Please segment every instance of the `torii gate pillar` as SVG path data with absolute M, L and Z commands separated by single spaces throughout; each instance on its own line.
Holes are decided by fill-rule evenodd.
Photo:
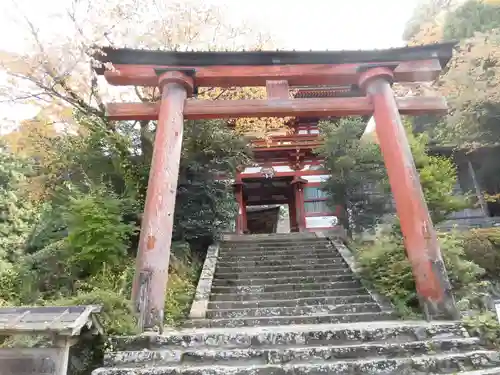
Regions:
M 441 255 L 436 233 L 431 220 L 405 130 L 402 123 L 391 85 L 394 77 L 392 70 L 382 67 L 376 67 L 363 72 L 360 77 L 359 86 L 365 90 L 373 102 L 377 137 L 384 159 L 399 218 L 407 255 L 411 264 L 419 298 L 427 319 L 438 317 L 458 319 L 459 313 L 455 304 L 446 270 Z
M 181 72 L 173 71 L 159 73 L 158 82 L 162 93 L 147 192 L 144 212 L 141 227 L 135 277 L 133 285 L 132 298 L 139 314 L 139 324 L 141 329 L 157 327 L 161 331 L 163 327 L 164 306 L 168 279 L 168 271 L 174 219 L 174 213 L 183 135 L 184 107 L 186 98 L 193 93 L 193 79 Z

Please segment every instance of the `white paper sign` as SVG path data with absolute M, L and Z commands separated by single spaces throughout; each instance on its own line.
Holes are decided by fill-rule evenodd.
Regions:
M 500 323 L 500 303 L 495 303 L 495 308 L 497 316 L 497 319 Z

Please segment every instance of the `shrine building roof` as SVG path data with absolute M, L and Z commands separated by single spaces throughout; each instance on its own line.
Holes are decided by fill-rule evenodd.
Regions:
M 310 51 L 288 51 L 282 50 L 268 51 L 169 51 L 106 47 L 100 48 L 105 54 L 97 54 L 96 59 L 104 63 L 143 65 L 184 66 L 188 67 L 202 66 L 275 65 L 316 64 L 380 63 L 386 62 L 424 60 L 438 58 L 443 68 L 451 58 L 456 41 L 444 43 L 387 49 L 373 50 Z M 104 73 L 104 68 L 100 67 L 95 70 L 100 74 Z

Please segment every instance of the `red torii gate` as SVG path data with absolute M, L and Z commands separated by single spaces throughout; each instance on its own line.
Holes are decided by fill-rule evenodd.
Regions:
M 408 257 L 411 263 L 419 297 L 427 317 L 437 316 L 457 318 L 458 314 L 434 229 L 428 210 L 400 115 L 442 114 L 447 112 L 446 100 L 439 97 L 414 97 L 396 98 L 391 87 L 392 82 L 415 82 L 435 80 L 452 55 L 453 43 L 373 51 L 305 52 L 286 51 L 218 52 L 169 52 L 127 49 L 104 48 L 97 60 L 113 64 L 113 69 L 97 68 L 97 73 L 102 74 L 111 85 L 159 86 L 162 94 L 160 103 L 110 103 L 107 108 L 110 120 L 158 120 L 139 246 L 136 272 L 132 297 L 140 313 L 142 327 L 162 326 L 180 157 L 181 153 L 184 119 L 234 118 L 243 117 L 285 117 L 290 116 L 319 117 L 361 115 L 373 115 L 377 124 L 376 130 L 396 204 Z M 204 100 L 188 99 L 201 87 L 235 87 L 241 86 L 267 86 L 268 100 Z M 335 98 L 289 99 L 287 94 L 290 86 L 310 86 L 349 85 L 363 90 L 365 96 Z

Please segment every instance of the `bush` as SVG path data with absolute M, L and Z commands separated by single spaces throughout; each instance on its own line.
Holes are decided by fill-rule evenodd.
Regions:
M 485 229 L 475 229 L 470 231 L 465 234 L 464 243 L 464 251 L 467 258 L 482 267 L 485 271 L 486 278 L 494 280 L 500 279 L 500 228 L 487 228 Z
M 102 311 L 99 315 L 99 320 L 103 326 L 107 335 L 125 335 L 137 333 L 137 323 L 135 313 L 132 308 L 132 303 L 125 296 L 121 295 L 114 291 L 102 289 L 94 289 L 93 291 L 87 292 L 78 292 L 75 296 L 68 298 L 50 302 L 50 305 L 68 306 L 75 305 L 102 305 Z
M 169 326 L 176 326 L 182 323 L 187 317 L 193 300 L 200 271 L 201 271 L 201 262 L 197 259 L 191 259 L 191 252 L 188 244 L 184 242 L 178 242 L 172 244 L 172 251 L 169 268 L 169 277 L 165 307 L 165 323 Z
M 130 237 L 135 233 L 136 229 L 134 225 L 123 222 L 124 200 L 102 187 L 98 187 L 87 194 L 77 192 L 69 198 L 69 204 L 63 216 L 67 225 L 68 231 L 66 242 L 71 251 L 70 263 L 77 265 L 84 276 L 99 272 L 103 264 L 111 266 L 120 264 L 127 255 Z
M 415 311 L 418 307 L 418 302 L 412 269 L 407 257 L 401 237 L 391 233 L 381 233 L 373 244 L 360 247 L 356 254 L 363 276 L 377 291 L 391 299 L 395 306 L 401 310 L 410 309 Z M 454 234 L 445 234 L 440 236 L 440 241 L 443 258 L 447 269 L 449 278 L 454 290 L 455 295 L 458 299 L 467 298 L 480 286 L 479 278 L 485 271 L 473 262 L 466 259 L 462 240 Z
M 413 278 L 411 266 L 407 258 L 403 245 L 396 236 L 385 234 L 381 234 L 372 245 L 362 246 L 358 248 L 356 254 L 363 277 L 379 292 L 390 299 L 396 306 L 403 305 L 410 305 L 416 298 L 415 284 Z
M 497 317 L 495 313 L 488 311 L 475 315 L 464 318 L 464 324 L 467 329 L 471 335 L 475 336 L 480 337 L 484 344 L 498 348 L 500 345 L 500 325 Z

